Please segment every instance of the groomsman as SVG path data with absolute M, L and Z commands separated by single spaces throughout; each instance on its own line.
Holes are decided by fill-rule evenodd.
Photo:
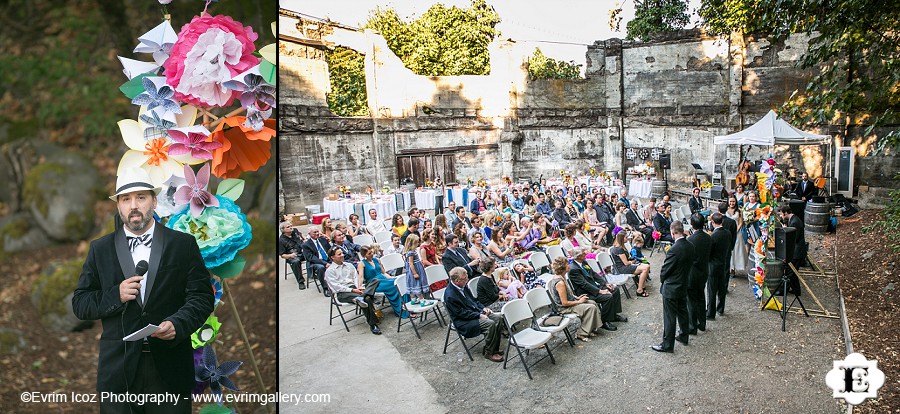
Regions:
M 683 344 L 688 346 L 688 317 L 686 305 L 686 298 L 688 281 L 695 254 L 693 245 L 685 239 L 683 224 L 679 221 L 675 221 L 670 224 L 669 230 L 674 241 L 667 253 L 660 273 L 661 291 L 663 299 L 663 308 L 664 324 L 663 339 L 660 344 L 651 346 L 654 351 L 670 353 L 674 352 L 674 341 L 677 340 Z M 676 319 L 681 331 L 680 335 L 675 336 Z
M 713 213 L 711 217 L 714 229 L 710 237 L 711 241 L 711 246 L 709 258 L 709 272 L 707 282 L 707 303 L 706 320 L 715 320 L 716 312 L 721 316 L 724 312 L 728 281 L 728 276 L 726 268 L 727 258 L 730 257 L 730 248 L 732 237 L 729 231 L 723 227 L 724 217 L 721 213 Z
M 709 274 L 709 258 L 711 247 L 711 237 L 702 229 L 706 221 L 700 213 L 695 213 L 690 216 L 690 221 L 693 232 L 687 239 L 694 247 L 695 256 L 691 269 L 687 289 L 687 300 L 689 320 L 689 334 L 696 335 L 698 330 L 706 331 L 706 306 L 705 295 L 706 285 Z

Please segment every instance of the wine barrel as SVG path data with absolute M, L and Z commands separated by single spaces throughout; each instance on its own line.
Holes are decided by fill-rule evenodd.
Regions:
M 661 198 L 663 194 L 665 194 L 667 190 L 667 181 L 665 180 L 658 179 L 653 181 L 651 188 L 651 196 L 654 197 Z
M 785 262 L 778 259 L 767 259 L 765 262 L 765 280 L 764 282 L 770 293 L 774 295 L 780 288 L 784 272 Z
M 821 203 L 809 202 L 806 207 L 804 219 L 805 227 L 805 231 L 809 233 L 822 234 L 827 232 L 828 227 L 831 216 L 831 205 L 828 203 Z

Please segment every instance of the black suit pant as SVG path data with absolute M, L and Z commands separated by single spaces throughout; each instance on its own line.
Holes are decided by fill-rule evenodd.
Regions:
M 686 303 L 686 297 L 668 298 L 663 296 L 663 306 L 664 326 L 662 347 L 666 349 L 672 349 L 674 346 L 675 336 L 676 320 L 681 331 L 680 335 L 686 335 L 688 328 L 688 315 Z
M 303 285 L 305 284 L 304 280 L 302 276 L 302 268 L 303 262 L 297 259 L 290 259 L 286 261 L 291 268 L 291 269 L 299 285 Z
M 170 401 L 157 404 L 146 402 L 142 405 L 135 403 L 130 403 L 125 400 L 119 401 L 106 400 L 100 402 L 100 414 L 191 414 L 191 407 L 190 392 L 179 395 L 177 404 Z M 131 394 L 160 394 L 168 392 L 172 392 L 160 376 L 153 359 L 151 352 L 142 352 L 139 360 L 137 373 L 133 384 L 128 384 L 127 392 Z M 129 346 L 141 346 L 141 342 L 130 342 Z
M 728 272 L 715 269 L 709 275 L 707 281 L 707 306 L 706 315 L 707 319 L 715 319 L 715 312 L 724 313 L 725 307 L 725 301 L 729 277 Z
M 689 287 L 687 291 L 687 307 L 689 319 L 689 331 L 693 331 L 698 328 L 706 330 L 706 309 L 705 284 L 697 287 Z
M 326 267 L 320 264 L 308 263 L 307 265 L 308 275 L 312 275 L 319 280 L 322 287 L 327 291 L 327 285 L 325 281 L 325 273 Z
M 617 314 L 622 312 L 621 297 L 621 293 L 617 287 L 615 290 L 608 294 L 598 294 L 589 298 L 595 301 L 599 305 L 603 322 L 614 322 L 617 316 Z

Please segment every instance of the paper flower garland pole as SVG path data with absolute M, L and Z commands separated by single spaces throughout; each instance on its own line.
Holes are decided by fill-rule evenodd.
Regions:
M 185 179 L 188 184 L 179 188 L 174 195 L 175 202 L 179 204 L 189 203 L 191 216 L 195 218 L 199 217 L 206 207 L 219 207 L 219 201 L 210 193 L 206 189 L 210 177 L 208 164 L 204 164 L 199 173 L 195 175 L 191 167 L 186 165 L 184 168 Z
M 183 26 L 178 35 L 178 39 L 172 46 L 169 59 L 163 65 L 167 81 L 176 91 L 175 97 L 185 102 L 206 106 L 221 107 L 229 106 L 234 98 L 234 91 L 228 89 L 222 85 L 234 76 L 258 64 L 260 60 L 252 54 L 256 50 L 254 42 L 259 36 L 249 27 L 245 27 L 228 16 L 212 16 L 205 14 L 194 17 L 191 22 Z

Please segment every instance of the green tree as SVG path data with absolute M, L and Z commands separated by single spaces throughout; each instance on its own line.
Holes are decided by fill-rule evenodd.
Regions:
M 409 22 L 402 21 L 393 8 L 386 9 L 378 8 L 371 13 L 364 27 L 376 30 L 385 38 L 390 49 L 416 74 L 430 76 L 467 75 L 484 75 L 490 73 L 490 58 L 487 47 L 498 34 L 495 27 L 501 20 L 494 9 L 486 4 L 485 0 L 473 0 L 470 7 L 464 9 L 436 4 L 416 20 Z
M 626 38 L 631 39 L 650 40 L 654 34 L 679 30 L 689 23 L 690 17 L 687 11 L 687 2 L 683 0 L 634 0 L 635 10 L 635 17 L 626 24 L 627 33 Z M 622 6 L 620 5 L 610 12 L 610 27 L 615 30 L 619 30 L 622 19 Z
M 531 79 L 576 79 L 580 78 L 580 73 L 581 65 L 573 63 L 575 61 L 566 62 L 547 57 L 543 54 L 539 48 L 535 48 L 534 52 L 528 63 L 528 72 Z
M 329 68 L 331 91 L 326 97 L 329 108 L 333 113 L 339 116 L 365 116 L 369 114 L 367 103 L 367 98 L 364 67 L 364 55 L 346 47 L 337 47 L 333 50 L 328 51 L 325 55 Z
M 900 121 L 900 49 L 900 33 L 896 29 L 900 24 L 900 14 L 896 13 L 896 1 L 893 6 L 874 0 L 841 0 L 837 2 L 822 0 L 703 0 L 699 12 L 705 28 L 713 34 L 738 33 L 760 35 L 771 35 L 776 39 L 782 39 L 793 33 L 804 33 L 813 36 L 808 49 L 800 59 L 799 66 L 804 69 L 812 68 L 815 74 L 804 88 L 795 92 L 782 108 L 782 114 L 796 123 L 808 125 L 844 125 L 847 129 L 861 125 L 869 125 L 864 135 L 869 135 L 876 127 L 888 127 L 889 132 L 880 138 L 876 147 L 876 152 L 887 146 L 897 147 L 900 143 L 900 132 L 896 127 Z

